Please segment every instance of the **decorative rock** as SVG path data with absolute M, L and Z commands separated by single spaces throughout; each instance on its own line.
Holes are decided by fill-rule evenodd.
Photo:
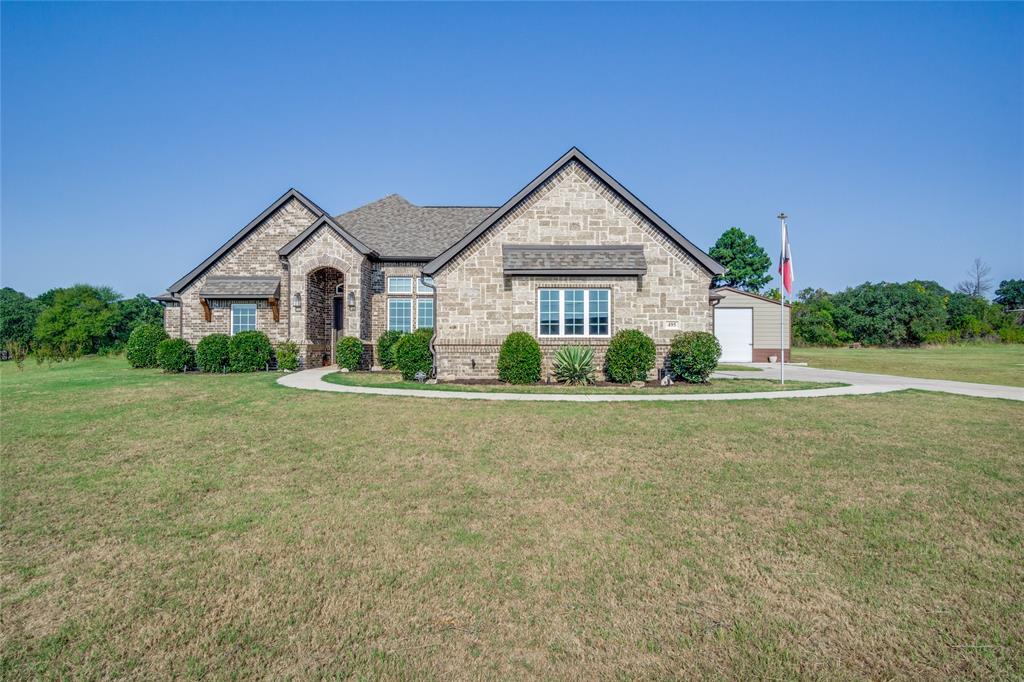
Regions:
M 346 373 L 350 372 L 349 368 L 341 368 L 339 372 Z
M 644 388 L 646 385 L 646 383 L 642 381 L 634 381 L 630 383 L 630 386 L 634 388 Z
M 661 386 L 670 386 L 674 383 L 669 374 L 665 374 L 660 381 Z
M 436 378 L 431 378 L 433 379 L 428 379 L 425 383 L 429 385 L 436 385 L 438 382 Z

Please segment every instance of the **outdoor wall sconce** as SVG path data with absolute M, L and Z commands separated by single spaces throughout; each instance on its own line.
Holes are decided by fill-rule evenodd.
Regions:
M 296 292 L 292 298 L 293 308 L 297 311 L 301 310 L 301 293 Z
M 348 307 L 353 308 L 355 307 L 356 301 L 354 292 L 350 291 L 347 295 L 347 303 Z

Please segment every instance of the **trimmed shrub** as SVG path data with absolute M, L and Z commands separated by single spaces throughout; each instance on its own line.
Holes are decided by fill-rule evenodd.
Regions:
M 526 384 L 538 382 L 541 377 L 541 369 L 542 355 L 538 342 L 529 334 L 525 332 L 511 332 L 501 344 L 497 365 L 498 373 L 500 380 L 514 384 Z
M 278 369 L 294 371 L 298 369 L 299 363 L 299 347 L 295 342 L 287 341 L 279 344 L 276 349 L 276 356 Z
M 594 352 L 592 348 L 584 346 L 568 346 L 558 349 L 555 354 L 554 361 L 556 378 L 562 383 L 572 386 L 581 386 L 594 383 L 595 379 L 595 371 L 593 363 Z
M 629 383 L 635 381 L 646 381 L 650 371 L 655 366 L 657 353 L 655 345 L 652 339 L 640 330 L 628 329 L 617 332 L 610 342 L 605 359 L 605 375 L 612 381 L 622 383 Z
M 149 368 L 158 366 L 157 355 L 157 348 L 162 341 L 166 340 L 168 336 L 162 326 L 151 324 L 140 324 L 133 329 L 129 337 L 126 348 L 126 357 L 130 365 L 135 368 Z
M 197 345 L 195 353 L 197 366 L 201 371 L 221 373 L 227 371 L 230 363 L 230 337 L 224 334 L 211 334 L 201 339 Z
M 172 373 L 183 372 L 195 365 L 195 354 L 191 345 L 184 339 L 176 338 L 162 340 L 157 348 L 156 354 L 158 366 L 165 372 Z
M 672 340 L 668 357 L 670 368 L 675 378 L 684 380 L 691 383 L 706 383 L 710 375 L 717 365 L 721 354 L 721 347 L 714 335 L 707 332 L 685 332 L 678 335 Z
M 407 333 L 396 330 L 388 330 L 381 335 L 378 339 L 377 346 L 377 353 L 381 366 L 387 369 L 393 369 L 396 365 L 393 351 L 395 343 Z
M 434 331 L 428 328 L 424 328 L 410 334 L 404 334 L 393 344 L 392 351 L 396 365 L 405 380 L 415 380 L 417 372 L 421 372 L 429 377 L 432 371 L 433 359 L 429 344 Z
M 357 338 L 349 336 L 339 338 L 336 343 L 335 352 L 335 357 L 338 367 L 353 370 L 358 368 L 363 352 L 363 343 Z
M 1008 325 L 999 329 L 998 334 L 1001 340 L 1005 343 L 1024 343 L 1024 327 L 1012 325 Z
M 272 346 L 267 336 L 262 331 L 250 330 L 237 333 L 230 337 L 229 348 L 229 364 L 231 372 L 251 372 L 265 369 L 270 361 L 272 353 Z

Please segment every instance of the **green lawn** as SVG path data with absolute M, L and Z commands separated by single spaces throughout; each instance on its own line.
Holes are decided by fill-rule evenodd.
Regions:
M 793 362 L 806 362 L 813 367 L 908 376 L 913 377 L 1016 386 L 1024 386 L 1024 344 L 973 344 L 932 348 L 890 349 L 884 348 L 795 348 L 793 354 Z
M 274 384 L 276 375 L 168 375 L 126 368 L 122 359 L 88 359 L 55 367 L 0 368 L 0 510 L 0 678 L 52 678 L 461 678 L 1016 679 L 1024 675 L 1024 412 L 1020 403 L 918 392 L 781 401 L 650 403 L 489 403 L 294 391 Z
M 400 374 L 393 372 L 337 372 L 324 376 L 325 381 L 342 385 L 449 391 L 520 393 L 597 394 L 636 394 L 655 395 L 665 393 L 705 394 L 710 393 L 741 393 L 822 388 L 846 385 L 841 383 L 829 383 L 789 381 L 784 386 L 778 380 L 754 379 L 728 379 L 714 380 L 706 384 L 690 384 L 678 382 L 669 387 L 660 387 L 633 388 L 629 386 L 600 386 L 570 387 L 558 384 L 513 385 L 509 384 L 465 384 L 451 383 L 425 384 L 413 381 L 403 381 Z

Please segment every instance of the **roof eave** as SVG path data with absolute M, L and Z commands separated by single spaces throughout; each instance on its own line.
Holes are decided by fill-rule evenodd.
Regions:
M 630 268 L 617 269 L 613 268 L 596 268 L 592 269 L 582 268 L 529 268 L 521 269 L 503 269 L 503 275 L 508 276 L 630 276 L 642 276 L 646 274 L 646 269 Z

